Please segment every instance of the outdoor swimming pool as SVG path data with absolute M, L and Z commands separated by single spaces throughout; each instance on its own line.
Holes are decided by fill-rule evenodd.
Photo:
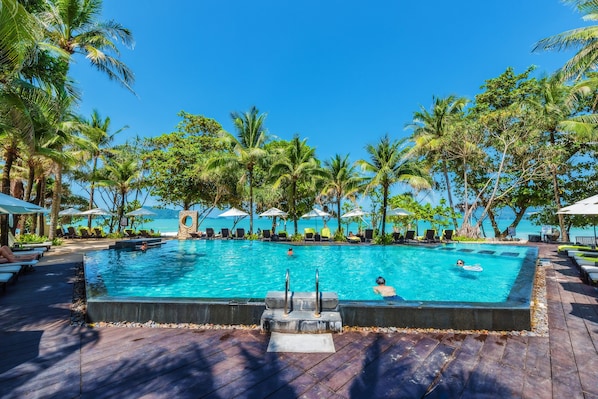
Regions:
M 429 307 L 458 309 L 482 307 L 498 309 L 529 306 L 537 248 L 524 246 L 478 244 L 404 245 L 383 246 L 357 245 L 308 245 L 294 246 L 294 256 L 287 256 L 288 244 L 241 240 L 173 240 L 158 248 L 143 251 L 110 250 L 93 252 L 86 255 L 85 262 L 88 308 L 94 309 L 94 303 L 144 304 L 151 303 L 196 303 L 216 302 L 229 305 L 262 304 L 268 291 L 283 291 L 286 269 L 290 272 L 291 290 L 297 292 L 314 291 L 316 268 L 319 272 L 320 290 L 336 292 L 343 307 Z M 383 275 L 406 301 L 398 304 L 388 304 L 372 292 L 378 275 Z M 483 272 L 465 271 L 455 266 L 457 259 L 464 259 L 467 264 L 480 264 Z M 116 308 L 109 311 L 117 314 L 107 315 L 105 308 L 101 313 L 101 319 L 120 317 Z
M 372 290 L 377 276 L 384 276 L 388 284 L 395 287 L 399 295 L 408 300 L 421 301 L 502 302 L 507 299 L 529 249 L 525 247 L 452 244 L 431 248 L 420 246 L 324 246 L 318 245 L 294 246 L 294 256 L 287 256 L 287 247 L 279 244 L 236 240 L 189 240 L 169 242 L 161 247 L 146 251 L 101 251 L 87 255 L 88 282 L 109 296 L 136 297 L 235 298 L 265 298 L 267 291 L 284 290 L 285 270 L 290 270 L 291 291 L 314 291 L 315 270 L 319 270 L 320 290 L 337 292 L 340 300 L 372 300 L 381 299 Z M 466 271 L 454 266 L 460 257 L 468 264 L 480 264 L 483 272 Z

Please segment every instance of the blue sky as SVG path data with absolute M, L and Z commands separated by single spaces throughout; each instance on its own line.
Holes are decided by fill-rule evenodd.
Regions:
M 443 97 L 451 94 L 473 98 L 485 80 L 498 76 L 510 65 L 520 74 L 530 65 L 538 66 L 538 74 L 548 74 L 560 67 L 571 54 L 557 53 L 530 53 L 534 43 L 542 38 L 584 25 L 579 13 L 557 0 L 449 1 L 380 1 L 366 2 L 349 0 L 262 1 L 214 0 L 146 1 L 104 0 L 104 18 L 116 20 L 133 32 L 136 43 L 134 50 L 122 49 L 122 59 L 136 73 L 135 96 L 88 65 L 80 56 L 71 71 L 82 92 L 83 99 L 79 112 L 88 117 L 94 108 L 111 118 L 113 131 L 126 125 L 130 128 L 119 135 L 119 143 L 136 135 L 148 137 L 173 131 L 179 120 L 177 113 L 182 110 L 216 119 L 227 130 L 232 131 L 231 111 L 246 111 L 254 105 L 267 114 L 266 127 L 272 136 L 288 139 L 297 133 L 315 148 L 319 159 L 328 159 L 336 153 L 350 154 L 351 161 L 366 157 L 364 147 L 387 133 L 396 138 L 411 134 L 404 128 L 421 105 L 429 108 L 433 96 Z

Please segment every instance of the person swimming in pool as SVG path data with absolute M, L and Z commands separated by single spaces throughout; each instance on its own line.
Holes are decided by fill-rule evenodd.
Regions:
M 148 245 L 146 241 L 143 241 L 140 248 L 141 250 L 141 251 L 145 252 L 148 248 Z
M 468 271 L 480 272 L 484 270 L 483 269 L 479 264 L 469 265 L 465 265 L 465 263 L 462 259 L 458 259 L 456 265 L 456 266 Z
M 385 279 L 380 275 L 376 280 L 377 286 L 373 287 L 374 292 L 381 295 L 384 299 L 389 300 L 403 300 L 403 298 L 397 295 L 394 287 L 386 285 Z
M 294 255 L 293 248 L 289 248 L 287 252 L 287 255 L 290 256 Z

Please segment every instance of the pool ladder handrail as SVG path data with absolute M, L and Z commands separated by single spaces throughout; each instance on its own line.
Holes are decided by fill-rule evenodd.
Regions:
M 289 269 L 286 270 L 285 283 L 285 289 L 284 306 L 284 310 L 283 317 L 288 317 L 289 312 L 288 309 L 288 296 L 290 285 L 290 274 Z
M 316 269 L 315 280 L 315 308 L 314 317 L 318 318 L 321 316 L 319 296 L 319 271 L 320 270 Z M 289 313 L 288 308 L 288 297 L 290 285 L 290 272 L 287 268 L 285 278 L 285 287 L 284 308 L 283 317 L 288 317 Z
M 315 280 L 315 308 L 314 317 L 319 318 L 321 315 L 320 309 L 319 290 L 319 273 L 318 269 L 316 269 Z

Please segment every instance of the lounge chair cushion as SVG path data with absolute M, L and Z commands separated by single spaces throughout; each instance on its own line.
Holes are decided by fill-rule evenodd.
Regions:
M 17 274 L 21 272 L 22 270 L 22 266 L 18 265 L 10 264 L 0 264 L 0 273 L 10 273 Z

